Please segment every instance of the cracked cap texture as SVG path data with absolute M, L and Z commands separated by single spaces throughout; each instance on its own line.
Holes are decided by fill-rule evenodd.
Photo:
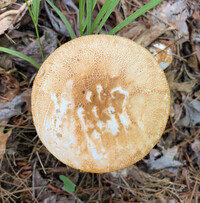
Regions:
M 114 171 L 128 166 L 140 160 L 147 155 L 160 138 L 165 128 L 169 113 L 170 103 L 170 94 L 168 84 L 164 72 L 151 54 L 144 48 L 128 39 L 116 36 L 102 35 L 91 35 L 75 39 L 63 45 L 50 55 L 43 64 L 38 73 L 34 82 L 32 94 L 32 110 L 34 123 L 38 134 L 42 142 L 50 152 L 62 162 L 74 168 L 90 172 L 100 173 Z

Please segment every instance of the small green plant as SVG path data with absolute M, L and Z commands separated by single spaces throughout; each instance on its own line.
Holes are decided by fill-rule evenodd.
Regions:
M 99 12 L 93 23 L 92 22 L 91 18 L 92 14 L 92 12 L 96 6 L 97 0 L 79 0 L 79 22 L 80 36 L 84 36 L 85 31 L 87 35 L 94 34 L 92 33 L 98 34 L 113 11 L 119 2 L 121 0 L 106 0 L 106 1 Z M 151 1 L 136 11 L 122 22 L 111 30 L 107 34 L 113 35 L 119 31 L 130 23 L 137 18 L 157 5 L 163 1 L 164 0 L 151 0 Z M 40 49 L 41 55 L 44 62 L 44 57 L 40 40 L 38 29 L 38 23 L 40 4 L 40 0 L 32 0 L 32 3 L 30 7 L 27 1 L 28 0 L 25 0 L 26 3 L 33 22 L 35 27 L 37 37 Z M 52 7 L 59 16 L 65 25 L 70 35 L 71 39 L 75 39 L 77 37 L 76 36 L 69 22 L 59 9 L 49 0 L 46 0 L 48 4 Z M 39 66 L 36 61 L 18 52 L 1 47 L 0 46 L 0 51 L 8 53 L 14 55 L 23 59 L 29 62 L 36 67 L 39 68 Z M 86 17 L 85 14 L 85 8 L 86 10 Z M 87 27 L 87 32 L 86 30 Z
M 44 57 L 41 44 L 40 39 L 39 33 L 38 30 L 38 20 L 39 16 L 40 4 L 40 0 L 33 0 L 31 5 L 30 7 L 27 0 L 25 0 L 26 3 L 30 14 L 35 28 L 36 34 L 38 41 L 39 46 L 42 59 L 44 62 Z
M 60 175 L 59 177 L 60 179 L 64 184 L 64 189 L 67 191 L 65 192 L 72 193 L 76 190 L 75 189 L 76 185 L 70 180 L 65 176 L 64 175 Z

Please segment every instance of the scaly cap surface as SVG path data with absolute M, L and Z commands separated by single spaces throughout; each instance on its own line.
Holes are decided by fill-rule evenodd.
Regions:
M 52 154 L 62 162 L 77 169 L 85 171 L 99 173 L 112 171 L 126 167 L 142 159 L 152 148 L 159 140 L 165 128 L 169 113 L 170 101 L 170 96 L 168 84 L 163 71 L 152 55 L 144 48 L 128 39 L 116 36 L 102 35 L 91 35 L 75 39 L 63 45 L 47 58 L 40 69 L 34 82 L 32 94 L 32 110 L 34 123 L 39 136 L 43 143 Z

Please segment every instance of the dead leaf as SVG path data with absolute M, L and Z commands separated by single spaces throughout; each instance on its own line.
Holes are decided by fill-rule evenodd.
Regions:
M 156 149 L 152 149 L 150 153 L 150 157 L 147 161 L 146 159 L 145 161 L 152 171 L 153 170 L 159 170 L 167 168 L 176 167 L 182 166 L 183 164 L 178 161 L 174 160 L 174 159 L 177 155 L 178 151 L 178 147 L 174 146 L 176 147 L 170 148 L 168 149 L 163 151 L 163 155 L 159 158 L 156 158 L 160 155 L 159 153 Z
M 136 42 L 143 46 L 143 47 L 147 47 L 148 46 L 159 37 L 168 31 L 174 30 L 174 28 L 172 27 L 167 27 L 169 28 L 164 27 L 164 28 L 161 27 L 156 24 L 153 25 L 153 26 L 149 28 L 136 38 L 135 41 Z
M 199 64 L 200 64 L 200 44 L 195 44 L 195 48 L 196 54 Z
M 137 167 L 134 166 L 130 171 L 129 169 L 128 176 L 135 181 L 139 182 L 140 183 L 144 183 L 144 178 Z
M 184 105 L 185 111 L 186 111 L 186 115 L 180 120 L 176 123 L 177 126 L 192 127 L 193 127 L 197 124 L 200 123 L 200 101 L 197 100 L 195 101 L 194 102 L 192 98 L 188 98 Z
M 3 12 L 5 13 L 0 14 L 0 26 L 1 24 L 0 31 L 0 35 L 4 34 L 5 31 L 12 27 L 14 27 L 13 24 L 19 20 L 17 19 L 21 19 L 21 17 L 25 14 L 24 11 L 25 9 L 26 11 L 26 3 L 22 4 L 18 9 L 19 10 L 10 10 Z
M 121 0 L 122 7 L 125 18 L 127 18 L 129 15 L 129 5 L 125 0 Z
M 28 111 L 29 112 L 31 113 L 31 91 L 32 93 L 31 89 L 28 89 L 21 95 L 22 99 L 26 104 L 24 108 L 24 112 Z
M 40 39 L 42 46 L 44 57 L 46 58 L 53 52 L 54 52 L 57 47 L 57 35 L 53 30 L 46 28 L 44 32 L 44 34 Z M 19 51 L 27 56 L 28 56 L 36 61 L 41 65 L 43 62 L 41 56 L 39 47 L 37 38 L 22 50 L 18 50 L 17 48 L 17 51 Z M 29 63 L 17 57 L 13 57 L 16 63 L 21 64 L 19 65 L 26 68 L 30 66 L 30 64 Z
M 6 7 L 11 5 L 11 4 L 16 2 L 16 0 L 1 0 L 0 5 L 0 9 L 2 9 Z
M 169 45 L 167 41 L 161 40 L 163 41 L 157 41 L 151 44 L 151 47 L 150 45 L 149 50 L 155 58 L 162 68 L 164 70 L 171 64 L 173 59 L 172 54 L 173 56 L 172 48 L 173 47 Z
M 195 154 L 194 157 L 194 159 L 197 159 L 197 163 L 200 168 L 200 140 L 196 139 L 195 140 L 192 144 L 191 142 L 191 147 Z
M 142 176 L 139 171 L 139 170 L 136 166 L 132 165 L 132 166 L 127 167 L 123 169 L 115 171 L 110 173 L 110 176 L 111 174 L 113 178 L 118 178 L 122 176 L 122 177 L 127 178 L 128 176 L 134 180 L 135 181 L 139 181 L 137 182 L 143 183 L 144 181 Z
M 199 29 L 200 29 L 200 11 L 197 9 L 196 9 L 193 14 L 192 16 L 196 27 Z
M 19 91 L 19 82 L 15 78 L 10 75 L 12 74 L 9 74 L 9 70 L 7 73 L 4 69 L 0 68 L 0 101 L 1 103 L 6 102 L 8 102 L 12 100 L 16 95 Z
M 12 129 L 7 131 L 8 132 L 4 133 L 4 127 L 1 127 L 0 130 L 0 159 L 2 159 L 4 154 L 6 150 L 6 143 L 8 138 L 11 134 L 12 133 Z M 5 125 L 7 124 L 7 120 L 2 120 L 4 121 L 0 121 L 0 125 Z
M 171 91 L 175 91 L 184 92 L 188 94 L 192 92 L 193 90 L 193 89 L 198 82 L 198 81 L 199 80 L 195 79 L 180 83 L 178 82 L 176 82 L 176 72 L 174 71 L 172 72 L 168 72 L 170 73 L 166 74 L 169 85 Z
M 0 33 L 0 35 L 4 34 L 4 33 L 10 26 L 11 25 L 14 18 L 14 16 L 8 16 L 4 18 L 0 21 L 1 26 Z
M 67 37 L 69 37 L 70 36 L 68 31 L 66 27 L 60 18 L 55 16 L 52 9 L 50 8 L 46 2 L 45 0 L 44 3 L 44 4 L 46 12 L 53 27 L 55 31 Z M 63 0 L 63 3 L 68 13 L 71 13 L 70 9 L 68 7 L 72 8 L 75 11 L 73 12 L 79 14 L 79 11 L 75 4 L 70 0 Z M 79 19 L 79 18 L 77 14 L 77 23 Z M 79 30 L 78 31 L 78 35 L 80 35 Z
M 187 27 L 186 20 L 189 14 L 189 12 L 187 6 L 187 0 L 171 0 L 171 2 L 165 1 L 161 4 L 160 4 L 158 8 L 153 10 L 152 13 L 153 13 L 160 18 L 164 19 L 166 21 L 173 26 L 177 26 L 176 27 L 178 30 L 180 35 L 184 36 L 188 36 L 188 31 Z
M 18 116 L 22 114 L 22 104 L 27 103 L 28 106 L 24 109 L 27 110 L 29 108 L 30 104 L 30 90 L 26 90 L 28 91 L 25 91 L 21 94 L 16 96 L 12 101 L 3 103 L 0 103 L 0 121 L 3 120 L 8 119 L 14 116 Z
M 144 23 L 135 21 L 133 22 L 126 27 L 124 28 L 120 31 L 119 30 L 119 35 L 129 39 L 134 40 L 143 33 L 146 29 L 146 27 Z

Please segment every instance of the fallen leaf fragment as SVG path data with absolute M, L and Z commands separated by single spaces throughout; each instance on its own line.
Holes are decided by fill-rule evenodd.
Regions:
M 12 101 L 3 103 L 0 103 L 0 121 L 3 120 L 8 119 L 14 116 L 17 116 L 22 115 L 22 106 L 25 102 L 26 104 L 26 110 L 29 110 L 30 108 L 30 90 L 27 90 L 25 91 L 19 95 L 16 96 Z
M 0 21 L 1 27 L 0 31 L 0 35 L 4 34 L 4 33 L 10 26 L 11 25 L 14 18 L 13 14 L 12 16 L 8 16 L 4 18 Z
M 16 0 L 1 0 L 0 3 L 0 9 L 2 9 L 6 7 L 11 5 L 11 4 L 16 2 Z
M 8 138 L 11 134 L 12 133 L 12 129 L 7 131 L 8 132 L 4 133 L 4 127 L 0 127 L 0 159 L 2 159 L 4 154 L 6 150 L 6 143 Z M 0 126 L 7 124 L 7 120 L 2 120 L 4 121 L 0 121 Z
M 174 146 L 176 147 L 170 148 L 168 149 L 163 151 L 163 156 L 162 156 L 159 158 L 157 158 L 158 154 L 158 151 L 154 149 L 150 151 L 150 158 L 147 160 L 146 161 L 147 165 L 149 166 L 151 170 L 159 170 L 167 168 L 176 167 L 182 166 L 183 164 L 178 161 L 174 160 L 174 159 L 177 155 L 178 151 L 178 147 Z
M 173 52 L 172 54 L 172 47 L 169 46 L 163 42 L 158 42 L 160 41 L 153 43 L 149 49 L 149 50 L 156 59 L 158 63 L 159 63 L 163 70 L 165 70 L 172 62 L 173 57 L 172 56 Z
M 190 98 L 185 102 L 184 106 L 186 113 L 186 115 L 180 120 L 176 123 L 177 126 L 192 127 L 199 123 L 200 123 L 200 101 L 196 100 L 197 101 L 192 102 L 193 100 L 194 99 Z
M 16 23 L 19 18 L 21 18 L 21 14 L 22 15 L 26 14 L 23 12 L 26 8 L 26 3 L 25 3 L 21 5 L 18 10 L 10 10 L 3 12 L 5 13 L 0 14 L 0 35 L 4 34 L 5 31 L 9 29 L 12 25 Z M 30 4 L 30 1 L 27 2 Z
M 196 139 L 195 140 L 191 145 L 192 149 L 194 152 L 195 153 L 194 158 L 197 159 L 197 163 L 200 168 L 200 140 Z

